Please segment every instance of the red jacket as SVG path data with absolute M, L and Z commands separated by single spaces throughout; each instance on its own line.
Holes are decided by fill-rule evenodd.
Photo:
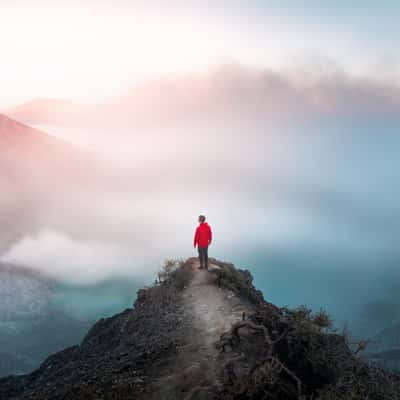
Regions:
M 204 223 L 200 223 L 195 232 L 194 241 L 194 247 L 198 246 L 201 247 L 208 247 L 212 240 L 212 233 L 211 228 L 205 221 Z

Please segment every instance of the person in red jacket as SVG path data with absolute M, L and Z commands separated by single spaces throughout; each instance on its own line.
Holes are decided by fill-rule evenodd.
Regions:
M 212 239 L 212 234 L 211 227 L 205 222 L 206 218 L 203 214 L 198 217 L 199 225 L 195 231 L 194 240 L 194 247 L 198 246 L 198 250 L 200 262 L 200 269 L 204 268 L 208 269 L 208 247 L 211 243 Z

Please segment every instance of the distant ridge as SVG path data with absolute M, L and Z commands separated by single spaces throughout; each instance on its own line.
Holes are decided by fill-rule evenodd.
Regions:
M 0 114 L 0 145 L 23 145 L 25 146 L 37 143 L 68 146 L 73 146 L 68 143 L 41 130 L 39 130 L 28 125 L 13 119 L 4 114 Z
M 0 203 L 2 228 L 0 232 L 0 253 L 21 237 L 23 232 L 34 232 L 45 223 L 43 217 L 51 206 L 62 205 L 66 200 L 71 204 L 75 200 L 66 196 L 76 190 L 89 192 L 90 188 L 95 188 L 100 178 L 99 165 L 94 155 L 76 146 L 0 114 Z
M 19 170 L 18 176 L 25 171 L 27 177 L 32 174 L 43 176 L 47 176 L 51 175 L 56 178 L 60 178 L 60 174 L 73 180 L 78 181 L 88 173 L 92 173 L 98 162 L 95 158 L 93 154 L 75 145 L 55 136 L 15 120 L 3 114 L 0 114 L 0 166 L 4 167 L 0 174 L 0 179 L 6 175 L 10 175 Z

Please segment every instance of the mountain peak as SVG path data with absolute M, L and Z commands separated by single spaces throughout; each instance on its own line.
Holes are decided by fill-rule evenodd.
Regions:
M 316 314 L 304 307 L 293 310 L 277 307 L 265 301 L 261 293 L 253 287 L 251 273 L 236 268 L 232 265 L 212 259 L 209 271 L 199 270 L 197 259 L 192 258 L 182 262 L 168 262 L 153 286 L 139 290 L 133 308 L 112 317 L 99 320 L 90 330 L 80 346 L 74 346 L 50 357 L 30 375 L 0 379 L 0 397 L 10 399 L 107 399 L 111 398 L 140 399 L 275 399 L 360 399 L 367 394 L 373 399 L 385 394 L 388 398 L 397 398 L 400 392 L 400 378 L 364 364 L 351 350 L 346 343 L 346 338 L 332 330 L 330 318 L 322 311 Z

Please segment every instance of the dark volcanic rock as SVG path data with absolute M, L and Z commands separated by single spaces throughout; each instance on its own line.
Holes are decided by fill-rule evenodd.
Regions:
M 61 399 L 72 398 L 77 399 L 104 398 L 110 395 L 134 396 L 142 392 L 147 382 L 146 369 L 160 359 L 175 351 L 175 340 L 184 327 L 180 318 L 182 305 L 179 292 L 166 284 L 142 290 L 133 308 L 107 319 L 101 319 L 92 327 L 80 346 L 71 347 L 50 357 L 32 374 L 20 377 L 11 377 L 0 379 L 0 399 L 26 398 L 33 399 Z
M 192 281 L 194 259 L 179 264 L 179 269 L 164 271 L 156 285 L 139 291 L 134 307 L 110 318 L 100 320 L 94 325 L 80 345 L 71 347 L 50 357 L 34 372 L 25 376 L 0 379 L 0 400 L 34 399 L 39 400 L 83 399 L 87 400 L 126 399 L 155 400 L 235 399 L 240 400 L 314 400 L 400 399 L 400 377 L 367 365 L 349 349 L 345 337 L 332 330 L 330 318 L 323 312 L 314 314 L 304 306 L 294 310 L 277 307 L 265 301 L 261 293 L 254 288 L 251 275 L 228 264 L 213 260 L 215 276 L 208 272 L 199 272 Z M 224 301 L 225 311 L 231 307 L 239 318 L 234 319 L 232 327 L 221 332 L 220 340 L 216 340 L 207 346 L 196 333 L 201 332 L 213 338 L 214 319 L 208 313 L 218 317 L 226 314 L 215 314 L 223 304 L 203 314 L 201 300 L 189 301 L 191 309 L 186 302 L 196 293 L 204 293 Z M 194 305 L 199 306 L 200 314 L 189 314 Z M 200 329 L 198 316 L 208 330 Z M 241 316 L 241 308 L 252 311 Z M 208 284 L 201 281 L 200 277 L 207 278 Z

